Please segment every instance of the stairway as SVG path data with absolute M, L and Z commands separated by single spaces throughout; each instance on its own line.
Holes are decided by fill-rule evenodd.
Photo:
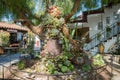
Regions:
M 89 53 L 96 54 L 98 51 L 98 47 L 100 43 L 103 43 L 105 47 L 105 48 L 104 52 L 107 53 L 110 46 L 116 43 L 118 37 L 120 33 L 120 25 L 117 24 L 117 22 L 120 22 L 118 19 L 117 21 L 109 26 L 110 30 L 109 33 L 106 29 L 106 28 L 100 32 L 94 35 L 91 37 L 91 42 L 87 43 L 84 47 L 85 50 L 91 52 Z M 100 35 L 98 38 L 98 34 Z

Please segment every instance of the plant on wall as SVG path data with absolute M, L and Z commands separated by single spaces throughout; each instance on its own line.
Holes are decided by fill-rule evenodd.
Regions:
M 101 34 L 99 32 L 97 35 L 97 40 L 100 40 Z
M 111 30 L 110 26 L 107 26 L 106 29 L 107 32 L 111 32 Z
M 110 33 L 112 29 L 111 30 L 110 26 L 107 26 L 106 29 L 106 36 L 109 37 L 110 35 Z

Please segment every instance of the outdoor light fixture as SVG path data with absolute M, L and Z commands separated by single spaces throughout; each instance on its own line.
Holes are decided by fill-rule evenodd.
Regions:
M 104 53 L 104 47 L 103 43 L 100 43 L 98 47 L 99 53 L 102 54 Z

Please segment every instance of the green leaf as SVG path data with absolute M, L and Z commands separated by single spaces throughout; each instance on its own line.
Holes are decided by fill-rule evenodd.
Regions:
M 61 71 L 64 73 L 68 71 L 68 68 L 66 66 L 62 66 Z
M 63 65 L 64 64 L 58 64 L 58 66 L 60 69 Z

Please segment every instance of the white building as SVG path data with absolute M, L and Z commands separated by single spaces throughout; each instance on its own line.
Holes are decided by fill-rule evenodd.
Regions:
M 104 50 L 107 54 L 109 47 L 110 49 L 110 45 L 111 47 L 117 40 L 116 41 L 118 34 L 119 36 L 120 29 L 120 25 L 117 25 L 118 22 L 120 22 L 120 4 L 116 4 L 118 5 L 114 5 L 111 7 L 105 7 L 104 10 L 100 9 L 101 10 L 95 10 L 87 12 L 83 12 L 83 15 L 79 17 L 79 18 L 75 21 L 78 22 L 77 28 L 80 29 L 80 32 L 78 29 L 77 35 L 79 36 L 80 34 L 79 33 L 83 32 L 82 30 L 84 30 L 86 28 L 87 31 L 89 31 L 89 37 L 91 40 L 90 42 L 86 44 L 85 49 L 86 50 L 90 51 L 90 52 L 94 53 L 98 52 L 98 45 L 102 42 L 104 44 L 105 48 L 105 50 Z M 110 30 L 109 35 L 107 33 L 108 25 Z M 97 40 L 99 32 L 101 34 L 100 37 L 99 41 L 98 38 Z

